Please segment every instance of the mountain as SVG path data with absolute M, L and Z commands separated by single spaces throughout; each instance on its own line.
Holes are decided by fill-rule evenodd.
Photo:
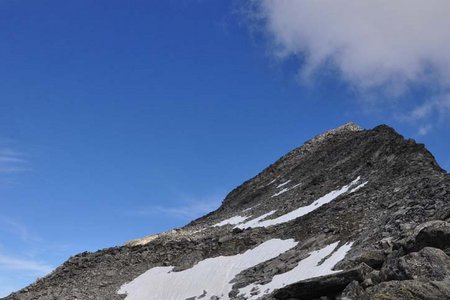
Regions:
M 450 299 L 450 222 L 450 175 L 440 168 L 432 155 L 423 145 L 404 138 L 385 124 L 366 131 L 351 122 L 338 128 L 317 136 L 281 158 L 253 178 L 245 182 L 227 195 L 220 208 L 178 229 L 132 241 L 122 246 L 106 249 L 93 253 L 84 252 L 71 258 L 49 275 L 26 288 L 5 298 L 6 300 L 95 299 L 157 300 L 240 299 Z

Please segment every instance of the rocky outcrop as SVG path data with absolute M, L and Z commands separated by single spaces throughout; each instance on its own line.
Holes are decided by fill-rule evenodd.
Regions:
M 390 300 L 394 299 L 399 300 L 443 300 L 450 299 L 450 281 L 447 277 L 444 281 L 420 281 L 416 280 L 392 281 L 384 282 L 368 290 L 368 298 L 372 300 Z
M 450 276 L 450 258 L 441 250 L 436 248 L 426 247 L 417 252 L 413 252 L 401 257 L 399 257 L 395 254 L 391 257 L 387 259 L 386 263 L 382 267 L 380 275 L 383 281 L 394 280 L 443 280 L 445 277 Z
M 405 240 L 402 246 L 405 250 L 409 252 L 413 251 L 417 251 L 427 246 L 433 247 L 445 250 L 450 248 L 450 223 L 440 220 L 436 220 L 422 224 L 415 229 L 413 233 L 409 238 Z
M 354 124 L 348 124 L 318 136 L 281 158 L 253 178 L 245 182 L 227 195 L 219 209 L 191 222 L 182 228 L 132 241 L 122 246 L 74 256 L 53 272 L 30 286 L 6 298 L 8 300 L 99 299 L 112 300 L 125 299 L 127 295 L 117 294 L 120 288 L 154 267 L 173 267 L 173 273 L 189 270 L 207 259 L 240 255 L 270 240 L 296 240 L 295 246 L 277 256 L 241 271 L 230 281 L 231 286 L 229 295 L 230 299 L 277 299 L 418 299 L 448 299 L 450 230 L 450 176 L 438 166 L 432 155 L 423 146 L 410 139 L 405 139 L 388 126 L 382 125 L 370 130 L 364 130 Z M 301 272 L 296 273 L 299 279 L 269 292 L 254 290 L 244 297 L 241 290 L 248 286 L 264 286 L 297 267 L 331 245 L 337 245 L 331 252 L 316 262 L 304 265 L 317 269 L 317 275 L 306 276 Z M 349 249 L 325 275 L 321 270 L 340 248 L 352 244 Z M 197 299 L 213 299 L 206 290 L 196 295 Z M 253 222 L 253 226 L 242 226 L 246 222 Z
M 375 251 L 369 251 L 353 258 L 350 263 L 366 261 L 371 262 L 374 267 L 379 266 L 379 270 L 374 269 L 363 263 L 353 269 L 328 276 L 318 277 L 292 284 L 282 288 L 275 292 L 273 296 L 276 299 L 299 299 L 303 300 L 314 299 L 363 300 L 400 299 L 409 300 L 450 299 L 450 257 L 443 250 L 429 246 L 441 245 L 445 242 L 440 239 L 442 235 L 433 233 L 440 232 L 449 226 L 444 222 L 438 221 L 419 225 L 408 238 L 409 243 L 405 245 L 404 240 L 393 241 L 391 248 L 383 252 Z M 420 251 L 406 253 L 411 245 Z M 422 237 L 427 233 L 427 239 L 419 238 L 414 245 L 417 237 Z
M 369 299 L 368 295 L 364 289 L 358 281 L 353 281 L 345 287 L 345 288 L 337 299 L 340 300 L 369 300 Z
M 400 240 L 392 246 L 398 250 L 392 251 L 386 258 L 379 273 L 376 277 L 376 285 L 370 276 L 368 276 L 357 283 L 353 282 L 346 287 L 341 295 L 341 299 L 370 299 L 377 300 L 398 299 L 402 300 L 413 299 L 421 299 L 425 300 L 434 299 L 450 299 L 450 258 L 447 253 L 440 249 L 447 249 L 448 239 L 445 239 L 447 230 L 450 224 L 442 221 L 434 221 L 425 223 L 420 225 L 413 231 L 412 235 L 406 238 L 407 242 Z M 412 250 L 419 250 L 416 252 L 408 252 Z
M 274 298 L 282 300 L 291 299 L 312 299 L 327 296 L 332 297 L 340 292 L 352 282 L 362 282 L 372 272 L 372 268 L 364 264 L 362 264 L 354 269 L 337 273 L 332 275 L 314 278 L 289 285 L 276 291 L 273 296 Z

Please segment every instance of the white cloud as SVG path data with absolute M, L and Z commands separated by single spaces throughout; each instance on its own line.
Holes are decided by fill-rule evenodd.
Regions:
M 436 97 L 423 103 L 410 112 L 406 117 L 411 120 L 420 120 L 427 119 L 433 116 L 436 116 L 442 119 L 443 118 L 450 114 L 450 94 Z
M 0 173 L 10 174 L 13 173 L 18 173 L 31 170 L 28 168 L 12 166 L 7 166 L 5 167 L 0 167 Z
M 29 274 L 32 274 L 36 276 L 42 276 L 49 273 L 54 269 L 51 266 L 40 262 L 29 259 L 20 258 L 4 255 L 0 253 L 0 269 L 3 271 L 25 271 Z
M 152 214 L 161 214 L 178 217 L 185 218 L 193 218 L 198 217 L 213 210 L 218 207 L 214 204 L 204 203 L 191 203 L 184 205 L 171 207 L 167 206 L 154 206 L 143 209 L 141 213 L 145 215 Z
M 65 256 L 70 252 L 74 252 L 66 245 L 61 245 L 51 242 L 45 241 L 36 234 L 33 229 L 25 224 L 11 218 L 0 215 L 0 298 L 14 291 L 16 291 L 28 285 L 37 279 L 51 272 L 54 268 L 48 263 L 42 261 L 47 260 L 53 256 L 63 254 Z
M 137 210 L 131 214 L 143 216 L 155 215 L 159 215 L 163 214 L 169 217 L 173 217 L 185 219 L 192 219 L 200 217 L 218 208 L 223 197 L 219 195 L 214 195 L 200 198 L 197 200 L 188 200 L 177 203 L 173 205 L 164 206 L 160 205 L 156 205 L 144 207 Z
M 427 124 L 420 126 L 418 130 L 418 135 L 424 136 L 425 135 L 429 133 L 432 128 L 432 125 L 428 124 Z
M 12 219 L 7 217 L 3 216 L 0 215 L 0 231 L 6 231 L 11 233 L 21 240 L 22 242 L 29 243 L 33 243 L 40 242 L 41 238 L 35 234 L 31 232 L 29 228 L 23 224 Z
M 345 82 L 360 90 L 382 87 L 401 94 L 412 84 L 428 84 L 432 82 L 444 88 L 450 88 L 450 1 L 446 0 L 381 0 L 373 1 L 345 0 L 263 0 L 252 2 L 251 9 L 247 16 L 253 21 L 252 26 L 261 28 L 270 38 L 274 55 L 279 58 L 296 57 L 302 62 L 299 66 L 301 77 L 307 81 L 314 80 L 315 76 L 325 69 L 336 71 Z
M 31 170 L 25 155 L 10 148 L 0 145 L 0 187 L 7 187 L 12 186 L 16 183 L 15 178 L 17 174 Z
M 8 296 L 11 292 L 16 290 L 19 289 L 15 286 L 11 285 L 4 285 L 0 286 L 0 297 L 4 297 Z M 5 279 L 1 280 L 4 281 L 4 280 Z
M 396 115 L 399 121 L 408 122 L 415 125 L 418 125 L 418 129 L 417 134 L 422 136 L 427 134 L 434 128 L 433 124 L 437 123 L 441 123 L 447 120 L 450 115 L 450 93 L 441 96 L 437 96 L 424 102 L 408 112 Z

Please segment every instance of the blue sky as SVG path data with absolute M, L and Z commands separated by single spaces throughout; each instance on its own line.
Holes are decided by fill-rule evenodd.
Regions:
M 416 11 L 423 10 L 418 1 L 401 11 L 403 15 L 386 16 L 384 11 L 351 4 L 344 10 L 320 1 L 301 2 L 285 1 L 229 1 L 65 0 L 0 0 L 0 296 L 27 285 L 78 252 L 121 244 L 128 240 L 180 226 L 218 206 L 226 193 L 314 135 L 352 120 L 368 129 L 384 122 L 395 127 L 400 133 L 426 144 L 443 168 L 450 169 L 449 149 L 450 77 L 443 67 L 449 62 L 447 17 L 436 17 L 436 11 L 449 11 L 448 3 L 432 0 L 432 10 L 417 17 Z M 389 32 L 384 42 L 369 29 L 354 24 L 369 22 L 386 25 L 379 32 Z M 421 29 L 418 36 L 402 34 L 413 25 Z M 422 39 L 430 29 L 434 38 Z M 352 32 L 349 28 L 363 28 L 369 30 Z M 430 19 L 437 23 L 426 29 Z M 315 20 L 306 16 L 315 11 Z M 369 37 L 362 44 L 360 36 Z M 397 5 L 407 5 L 402 0 Z

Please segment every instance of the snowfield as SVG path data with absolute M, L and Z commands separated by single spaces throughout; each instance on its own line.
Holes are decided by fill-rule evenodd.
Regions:
M 196 299 L 210 299 L 213 295 L 225 300 L 229 299 L 228 295 L 232 288 L 231 280 L 239 273 L 258 264 L 276 257 L 298 245 L 293 239 L 284 240 L 273 239 L 263 243 L 256 247 L 241 254 L 230 256 L 222 256 L 203 260 L 189 269 L 178 272 L 173 272 L 173 267 L 155 267 L 144 273 L 129 283 L 123 285 L 117 293 L 127 295 L 125 300 L 157 300 L 166 299 L 175 300 Z M 339 241 L 321 249 L 311 252 L 308 257 L 300 261 L 295 268 L 285 273 L 274 276 L 271 282 L 263 285 L 251 284 L 239 290 L 239 294 L 246 299 L 257 299 L 274 291 L 286 285 L 307 279 L 339 272 L 332 270 L 336 263 L 343 259 L 353 244 L 348 243 L 337 249 Z M 250 295 L 256 289 L 261 292 L 256 295 Z
M 273 239 L 263 243 L 256 247 L 238 255 L 209 258 L 201 261 L 189 269 L 178 272 L 173 271 L 173 266 L 152 268 L 132 281 L 122 286 L 118 292 L 120 294 L 126 294 L 126 300 L 157 300 L 166 299 L 175 300 L 196 299 L 210 299 L 213 295 L 225 300 L 229 299 L 228 295 L 232 288 L 231 281 L 241 272 L 258 264 L 271 259 L 295 247 L 298 243 L 292 239 L 287 240 Z M 336 263 L 343 259 L 351 247 L 351 242 L 338 248 L 339 241 L 321 249 L 311 252 L 308 257 L 300 261 L 295 268 L 287 272 L 274 276 L 271 282 L 263 285 L 253 284 L 240 288 L 239 293 L 246 299 L 257 299 L 286 285 L 310 278 L 331 274 L 337 272 L 332 270 Z M 310 204 L 296 209 L 285 214 L 272 219 L 266 219 L 274 214 L 276 210 L 271 211 L 248 221 L 251 216 L 242 216 L 238 215 L 227 219 L 213 225 L 213 227 L 229 225 L 242 229 L 260 227 L 267 227 L 288 222 L 303 216 L 334 200 L 341 195 L 347 193 L 352 193 L 365 186 L 368 182 L 360 183 L 360 176 L 350 183 L 321 197 Z M 284 187 L 291 182 L 288 180 L 278 186 L 279 193 L 288 188 Z M 254 294 L 254 290 L 260 290 L 258 294 Z
M 228 224 L 233 225 L 241 223 L 250 217 L 236 216 L 235 216 L 228 219 L 222 221 L 218 223 L 213 225 L 213 227 L 218 227 L 228 225 Z
M 260 227 L 259 224 L 261 224 L 263 222 L 262 220 L 276 212 L 276 210 L 274 210 L 262 215 L 247 222 L 239 225 L 237 225 L 233 228 L 238 228 L 243 229 L 255 227 Z
M 271 282 L 263 285 L 252 284 L 240 289 L 240 294 L 249 300 L 253 299 L 257 299 L 287 285 L 303 280 L 321 276 L 328 275 L 339 272 L 332 270 L 334 266 L 346 256 L 347 252 L 351 249 L 352 243 L 346 244 L 336 250 L 339 243 L 338 241 L 319 250 L 311 252 L 308 257 L 300 261 L 298 265 L 293 269 L 287 272 L 280 274 L 274 276 Z M 251 295 L 251 292 L 256 290 L 261 291 L 256 295 Z M 319 263 L 324 259 L 323 263 Z
M 289 188 L 284 188 L 280 191 L 271 196 L 272 198 L 275 197 L 276 197 L 284 193 L 296 188 L 302 184 L 300 183 L 298 184 L 297 184 Z
M 336 199 L 341 195 L 346 193 L 350 194 L 365 186 L 368 182 L 367 181 L 358 185 L 361 178 L 360 176 L 348 184 L 337 190 L 335 190 L 323 196 L 306 206 L 300 207 L 290 212 L 273 219 L 263 220 L 266 218 L 275 213 L 276 210 L 271 211 L 263 215 L 245 222 L 243 222 L 251 217 L 249 216 L 242 217 L 238 215 L 225 220 L 213 225 L 214 227 L 228 225 L 228 224 L 237 225 L 233 228 L 247 229 L 245 228 L 268 227 L 288 222 L 301 217 Z M 288 188 L 282 190 L 273 196 L 277 196 L 281 192 Z M 291 181 L 287 181 L 284 185 Z M 291 189 L 296 187 L 297 185 L 291 188 Z
M 174 267 L 156 267 L 149 270 L 132 281 L 122 286 L 118 293 L 127 295 L 126 300 L 184 300 L 192 297 L 208 299 L 213 296 L 217 296 L 221 299 L 229 299 L 228 294 L 232 288 L 231 280 L 239 273 L 244 270 L 271 259 L 296 246 L 298 244 L 292 239 L 285 240 L 273 239 L 263 243 L 256 247 L 238 255 L 230 256 L 223 256 L 205 259 L 189 269 L 183 271 L 177 272 L 172 271 Z
M 354 181 L 338 190 L 333 191 L 316 200 L 309 205 L 301 207 L 297 209 L 273 219 L 264 220 L 260 217 L 246 222 L 235 226 L 235 227 L 243 229 L 248 228 L 263 227 L 267 227 L 283 223 L 285 223 L 303 216 L 332 201 L 341 195 L 348 192 L 350 189 L 350 193 L 351 193 L 359 189 L 367 184 L 367 182 L 361 184 L 355 187 L 355 185 L 360 181 L 360 177 L 354 180 Z M 257 223 L 254 221 L 258 219 Z M 270 213 L 271 215 L 274 211 Z

